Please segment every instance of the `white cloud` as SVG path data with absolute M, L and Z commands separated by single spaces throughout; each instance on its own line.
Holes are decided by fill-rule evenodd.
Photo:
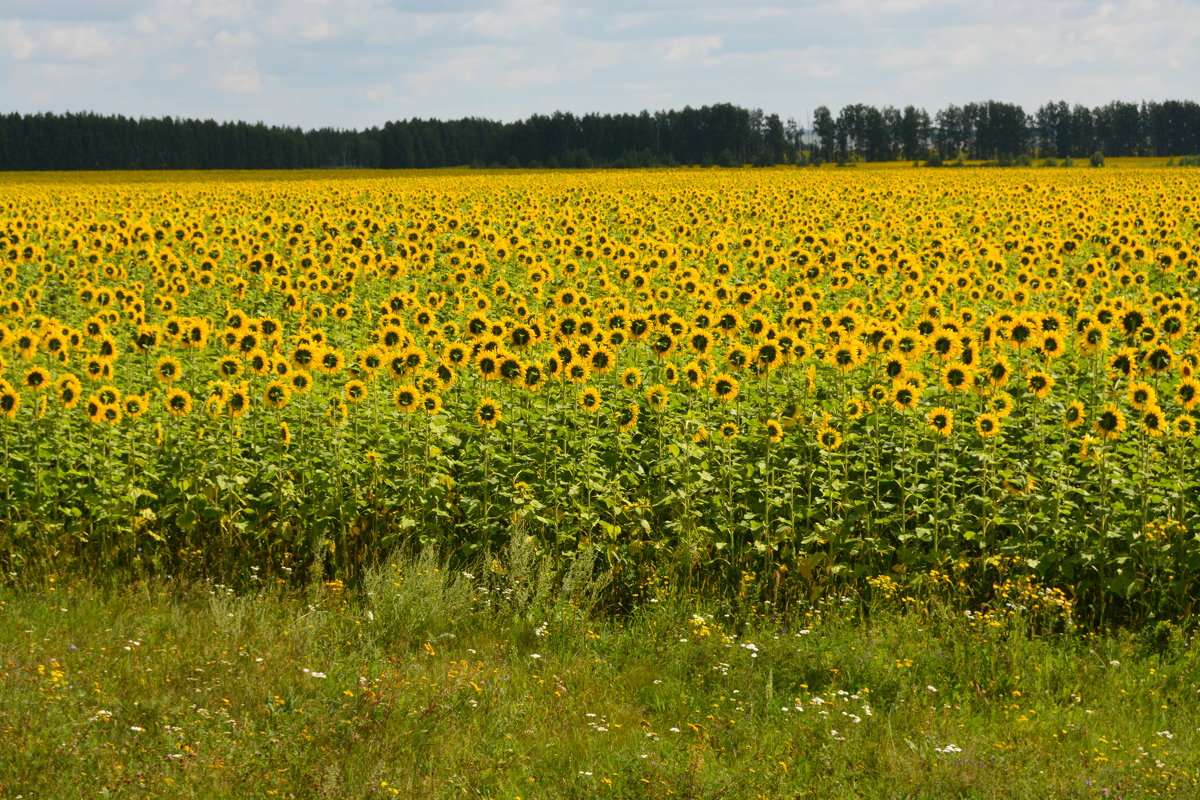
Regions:
M 263 78 L 259 71 L 256 62 L 249 60 L 241 60 L 231 63 L 219 78 L 220 85 L 228 91 L 237 94 L 254 94 L 260 92 L 263 88 Z
M 715 35 L 676 37 L 664 41 L 660 43 L 663 53 L 663 59 L 670 63 L 680 64 L 687 63 L 703 59 L 722 47 L 722 37 Z
M 852 102 L 924 106 L 932 112 L 947 105 L 991 98 L 1020 103 L 1030 112 L 1050 98 L 1095 105 L 1114 99 L 1194 98 L 1194 76 L 1200 73 L 1200 3 L 1189 0 L 978 0 L 970 4 L 946 0 L 779 0 L 731 6 L 724 0 L 116 0 L 6 0 L 0 15 L 0 88 L 8 107 L 21 111 L 82 109 L 137 115 L 209 116 L 315 126 L 367 127 L 395 118 L 483 116 L 509 120 L 556 110 L 616 112 L 729 102 L 787 115 L 824 103 L 836 110 Z
M 0 21 L 0 48 L 11 58 L 15 60 L 23 60 L 28 58 L 34 53 L 35 43 L 26 33 L 23 23 L 17 19 L 8 21 Z

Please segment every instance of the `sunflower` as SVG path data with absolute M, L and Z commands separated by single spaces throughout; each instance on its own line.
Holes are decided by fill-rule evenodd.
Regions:
M 1086 418 L 1085 407 L 1079 400 L 1072 400 L 1068 404 L 1065 410 L 1063 420 L 1068 429 L 1074 429 L 1083 423 Z
M 168 384 L 173 383 L 178 380 L 182 372 L 179 364 L 179 360 L 172 356 L 164 355 L 158 362 L 155 368 L 155 375 L 161 383 Z
M 601 397 L 599 392 L 593 387 L 588 386 L 579 392 L 578 399 L 578 403 L 581 408 L 591 413 L 598 411 L 601 405 Z
M 544 383 L 545 376 L 541 367 L 536 364 L 528 364 L 525 368 L 522 382 L 525 388 L 530 391 L 536 391 L 540 389 Z
M 936 407 L 929 412 L 926 417 L 927 421 L 934 432 L 943 436 L 949 436 L 953 430 L 953 414 L 950 410 L 943 407 Z
M 995 436 L 1001 431 L 1001 424 L 1000 417 L 993 413 L 983 413 L 978 416 L 975 423 L 975 428 L 982 438 L 990 438 Z
M 636 404 L 627 404 L 619 409 L 616 415 L 616 419 L 620 433 L 631 433 L 636 427 L 639 419 L 640 407 Z
M 1136 360 L 1137 352 L 1134 348 L 1124 347 L 1112 356 L 1108 363 L 1108 369 L 1110 377 L 1117 378 L 1128 378 L 1132 376 L 1136 369 Z
M 1106 404 L 1096 419 L 1094 426 L 1095 432 L 1106 439 L 1116 439 L 1126 428 L 1126 419 L 1116 404 L 1111 402 Z
M 817 432 L 817 440 L 820 447 L 828 451 L 832 451 L 837 449 L 841 446 L 842 440 L 841 434 L 834 428 L 827 426 L 823 426 Z
M 988 379 L 993 388 L 1000 388 L 1006 385 L 1011 375 L 1011 369 L 1006 358 L 1002 356 L 998 356 L 986 367 L 985 371 Z
M 719 430 L 720 435 L 726 440 L 730 440 L 736 437 L 739 432 L 739 427 L 737 423 L 733 422 L 725 422 L 720 425 Z
M 697 388 L 703 386 L 706 381 L 705 371 L 697 362 L 693 361 L 688 363 L 684 368 L 684 376 L 690 387 Z
M 191 396 L 187 391 L 180 389 L 172 389 L 167 392 L 165 400 L 165 407 L 172 416 L 178 417 L 182 417 L 191 413 L 193 406 L 193 401 Z
M 772 443 L 777 443 L 783 440 L 783 426 L 776 420 L 772 419 L 765 422 L 764 427 L 767 440 Z
M 84 371 L 87 376 L 92 380 L 103 380 L 112 377 L 112 366 L 110 362 L 106 360 L 97 358 L 90 358 L 85 362 Z
M 1181 380 L 1176 392 L 1176 396 L 1177 400 L 1183 409 L 1190 412 L 1200 401 L 1200 382 L 1193 378 L 1189 377 Z
M 962 364 L 951 363 L 944 366 L 941 371 L 941 384 L 946 391 L 951 392 L 962 391 L 970 386 L 971 378 L 971 371 Z
M 59 398 L 64 408 L 68 409 L 72 409 L 78 404 L 82 391 L 82 387 L 77 377 L 72 374 L 66 374 L 59 378 L 56 385 Z
M 240 359 L 232 356 L 227 356 L 220 359 L 218 363 L 218 373 L 224 378 L 229 379 L 234 378 L 240 375 L 242 371 L 242 363 Z
M 51 382 L 51 376 L 47 371 L 39 367 L 33 367 L 24 374 L 23 385 L 27 388 L 36 392 L 43 390 L 49 386 Z
M 1064 354 L 1065 348 L 1061 336 L 1053 332 L 1048 332 L 1043 334 L 1040 338 L 1038 346 L 1038 350 L 1047 361 L 1057 358 Z
M 248 384 L 246 382 L 242 382 L 231 388 L 227 396 L 225 406 L 231 417 L 237 418 L 243 415 L 248 409 L 250 405 L 250 400 Z
M 265 387 L 263 395 L 266 403 L 270 408 L 279 409 L 285 407 L 290 400 L 291 396 L 291 388 L 289 383 L 278 379 L 272 381 Z
M 436 415 L 442 410 L 442 402 L 440 396 L 434 393 L 424 393 L 421 402 L 423 410 L 429 415 Z
M 421 393 L 415 386 L 409 385 L 402 385 L 395 390 L 393 394 L 393 403 L 398 412 L 405 413 L 410 413 L 416 410 L 421 403 Z
M 487 428 L 495 428 L 498 422 L 502 420 L 502 414 L 499 404 L 494 400 L 485 398 L 479 402 L 475 414 L 475 418 L 482 427 Z
M 1182 438 L 1188 438 L 1194 435 L 1196 431 L 1196 425 L 1195 421 L 1190 415 L 1182 414 L 1175 419 L 1172 424 L 1172 429 L 1175 436 Z
M 298 370 L 289 376 L 291 385 L 294 391 L 298 393 L 306 393 L 312 386 L 312 377 L 310 373 L 302 370 Z
M 720 402 L 727 403 L 731 402 L 736 399 L 740 391 L 740 386 L 737 379 L 727 373 L 719 373 L 713 377 L 709 387 L 713 396 L 717 398 Z
M 736 370 L 744 369 L 749 362 L 750 356 L 747 350 L 739 346 L 734 346 L 728 350 L 725 357 L 725 361 L 727 365 Z
M 912 409 L 916 404 L 918 397 L 917 391 L 912 387 L 904 383 L 900 383 L 892 387 L 891 396 L 891 401 L 894 408 L 901 411 Z
M 497 354 L 498 361 L 497 370 L 500 376 L 511 383 L 520 383 L 523 378 L 524 368 L 520 360 L 514 356 L 504 353 Z
M 587 381 L 590 376 L 590 369 L 587 363 L 581 362 L 575 362 L 568 365 L 565 370 L 567 379 L 574 383 L 583 383 Z
M 1079 348 L 1084 354 L 1093 355 L 1102 352 L 1108 348 L 1108 338 L 1107 331 L 1103 326 L 1096 324 L 1089 324 L 1082 332 Z
M 306 370 L 313 366 L 314 362 L 318 361 L 320 354 L 318 348 L 311 345 L 303 344 L 294 348 L 291 358 L 291 362 L 299 369 Z
M 1010 394 L 1004 391 L 1000 391 L 990 397 L 988 403 L 990 410 L 1002 419 L 1010 416 L 1015 406 L 1014 400 Z
M 1151 349 L 1146 355 L 1145 362 L 1149 369 L 1152 375 L 1159 375 L 1169 370 L 1174 360 L 1174 355 L 1170 347 L 1158 346 Z
M 124 397 L 121 404 L 122 411 L 126 417 L 133 418 L 137 418 L 143 415 L 147 408 L 147 400 L 143 396 L 130 394 Z
M 1138 381 L 1130 384 L 1128 388 L 1128 394 L 1130 405 L 1135 409 L 1140 411 L 1157 405 L 1158 400 L 1156 391 L 1153 386 L 1145 382 Z
M 1167 429 L 1167 421 L 1161 409 L 1157 406 L 1151 406 L 1142 411 L 1142 430 L 1151 437 L 1157 438 L 1163 436 Z
M 290 428 L 287 422 L 281 422 L 279 426 L 279 442 L 285 447 L 289 446 L 292 440 Z
M 1043 399 L 1047 397 L 1055 383 L 1054 379 L 1049 373 L 1042 371 L 1032 371 L 1026 374 L 1026 380 L 1028 391 L 1039 399 Z
M 655 384 L 646 390 L 645 396 L 648 404 L 654 411 L 662 411 L 667 407 L 670 397 L 670 392 L 663 384 Z
M 328 348 L 321 355 L 318 364 L 319 369 L 327 374 L 336 374 L 341 371 L 345 363 L 345 358 L 342 352 L 336 348 Z
M 481 351 L 476 360 L 477 369 L 480 375 L 486 380 L 490 380 L 496 377 L 499 372 L 499 360 L 495 355 L 487 351 Z
M 5 382 L 0 381 L 0 416 L 10 419 L 15 418 L 21 407 L 21 400 L 20 396 L 15 389 Z
M 103 411 L 105 407 L 94 394 L 88 397 L 85 410 L 90 422 L 98 424 L 103 421 Z
M 871 412 L 871 407 L 869 403 L 861 398 L 857 397 L 852 397 L 847 399 L 844 405 L 844 412 L 847 419 L 852 420 L 856 420 Z
M 345 399 L 353 403 L 358 403 L 363 401 L 368 395 L 368 391 L 366 386 L 361 380 L 351 380 L 344 385 L 343 392 Z

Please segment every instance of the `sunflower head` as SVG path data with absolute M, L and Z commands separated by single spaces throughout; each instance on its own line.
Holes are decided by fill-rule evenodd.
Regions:
M 630 433 L 636 428 L 639 417 L 639 406 L 635 404 L 627 404 L 619 409 L 617 413 L 616 418 L 619 430 L 623 433 Z
M 578 402 L 581 408 L 590 413 L 598 411 L 601 405 L 601 397 L 599 392 L 593 387 L 586 387 L 578 394 Z
M 410 413 L 416 410 L 421 402 L 421 393 L 415 386 L 409 385 L 404 385 L 397 388 L 393 394 L 393 403 L 398 412 L 405 413 Z
M 1095 423 L 1095 432 L 1105 439 L 1116 439 L 1126 428 L 1126 421 L 1123 414 L 1115 403 L 1107 403 L 1097 417 Z
M 828 426 L 824 426 L 817 431 L 817 441 L 821 448 L 828 451 L 832 451 L 837 449 L 841 446 L 842 440 L 841 434 L 835 429 Z
M 1000 417 L 994 413 L 985 413 L 979 415 L 976 420 L 975 427 L 980 436 L 984 438 L 990 438 L 999 434 L 1001 427 Z
M 1074 429 L 1083 423 L 1086 417 L 1084 405 L 1079 400 L 1074 400 L 1067 404 L 1064 414 L 1064 422 L 1069 429 Z
M 710 390 L 713 396 L 723 403 L 728 403 L 734 400 L 738 395 L 740 390 L 740 386 L 737 379 L 726 373 L 718 373 L 712 380 L 710 384 Z
M 482 427 L 492 429 L 502 420 L 502 413 L 498 402 L 489 398 L 485 398 L 479 402 L 476 409 L 475 416 L 476 420 Z
M 654 411 L 662 411 L 667 407 L 670 397 L 670 392 L 663 384 L 657 384 L 648 388 L 645 395 L 648 404 Z
M 930 411 L 926 418 L 932 430 L 936 433 L 943 436 L 949 436 L 953 430 L 953 414 L 950 410 L 943 407 L 937 407 Z

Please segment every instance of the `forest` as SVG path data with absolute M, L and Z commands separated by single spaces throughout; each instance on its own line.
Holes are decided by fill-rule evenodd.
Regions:
M 956 159 L 990 160 L 1003 164 L 1023 156 L 1051 159 L 1087 157 L 1098 152 L 1108 156 L 1180 156 L 1200 153 L 1200 103 L 1169 100 L 1139 103 L 1115 101 L 1094 108 L 1062 101 L 1046 103 L 1031 114 L 1016 104 L 993 101 L 948 106 L 931 114 L 923 108 L 851 104 L 834 113 L 822 105 L 802 122 L 726 103 L 679 110 L 617 114 L 537 114 L 520 121 L 405 119 L 358 131 L 331 127 L 312 130 L 255 123 L 171 118 L 137 118 L 84 113 L 0 114 L 0 170 L 230 169 L 507 167 L 550 168 L 636 167 L 686 165 L 755 166 L 909 160 L 935 164 Z

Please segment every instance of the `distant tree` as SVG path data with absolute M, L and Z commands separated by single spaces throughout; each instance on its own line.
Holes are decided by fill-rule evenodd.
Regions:
M 835 144 L 837 132 L 837 127 L 830 111 L 826 106 L 822 105 L 815 109 L 813 118 L 815 135 L 818 141 L 817 151 L 820 159 L 824 161 L 833 160 L 835 152 Z

